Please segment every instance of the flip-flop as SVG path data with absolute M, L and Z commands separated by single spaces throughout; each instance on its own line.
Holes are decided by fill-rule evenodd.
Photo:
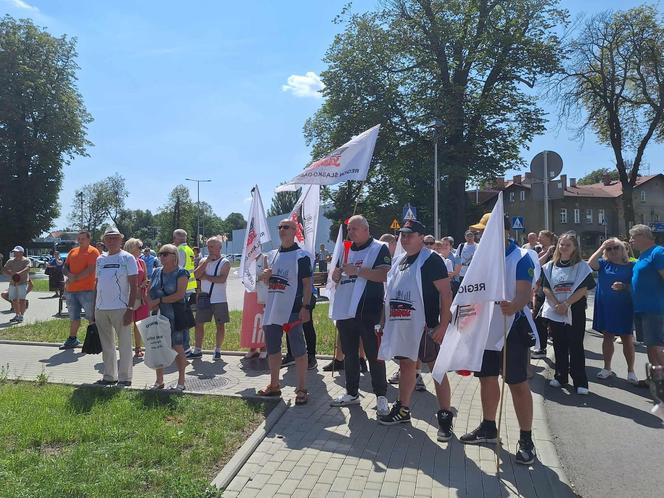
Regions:
M 165 384 L 163 383 L 159 384 L 155 383 L 150 387 L 150 390 L 160 390 L 164 389 Z
M 271 385 L 269 385 L 265 388 L 257 391 L 257 395 L 263 397 L 280 397 L 281 393 L 280 386 L 275 387 Z

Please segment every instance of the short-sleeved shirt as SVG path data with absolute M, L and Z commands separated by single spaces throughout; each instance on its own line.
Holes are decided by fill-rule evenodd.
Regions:
M 422 293 L 427 327 L 432 328 L 438 326 L 440 319 L 440 296 L 437 288 L 435 287 L 434 282 L 443 279 L 448 278 L 448 272 L 443 259 L 436 253 L 432 253 L 423 264 L 421 268 Z M 400 262 L 399 269 L 402 271 L 415 262 L 420 253 L 408 256 Z
M 462 243 L 457 249 L 456 255 L 457 259 L 457 263 L 462 265 L 460 272 L 460 276 L 464 276 L 471 262 L 477 248 L 478 244 L 476 243 L 470 244 L 466 243 Z
M 96 261 L 99 256 L 99 252 L 94 246 L 88 246 L 86 250 L 82 251 L 80 247 L 76 247 L 70 250 L 66 258 L 65 265 L 72 274 L 77 275 L 84 271 L 88 267 L 95 267 Z M 73 292 L 90 291 L 94 290 L 95 282 L 95 272 L 90 272 L 87 276 L 82 279 L 68 282 L 66 287 L 66 291 Z
M 356 318 L 360 318 L 366 315 L 370 316 L 378 314 L 382 311 L 384 296 L 384 283 L 367 280 L 365 288 L 358 305 L 356 314 Z M 378 254 L 374 263 L 372 269 L 383 267 L 389 269 L 392 261 L 388 246 L 384 244 L 379 250 Z M 367 242 L 358 247 L 354 242 L 350 250 L 361 250 L 365 249 L 373 242 L 373 238 L 369 238 Z
M 113 255 L 103 255 L 96 259 L 96 275 L 97 281 L 96 304 L 96 309 L 107 310 L 112 310 L 123 309 L 134 305 L 129 303 L 130 289 L 128 278 L 130 276 L 136 276 L 138 273 L 138 266 L 136 258 L 131 254 L 123 250 Z
M 658 271 L 664 269 L 664 247 L 660 246 L 654 246 L 641 253 L 633 268 L 632 279 L 632 294 L 635 313 L 641 313 L 664 314 L 664 280 Z
M 151 254 L 147 256 L 143 253 L 140 257 L 144 262 L 146 266 L 146 268 L 147 276 L 150 277 L 152 275 L 154 268 L 160 266 L 156 257 Z
M 176 293 L 177 289 L 177 280 L 184 277 L 188 280 L 190 275 L 188 271 L 179 267 L 175 270 L 171 272 L 164 272 L 162 267 L 154 269 L 151 275 L 151 279 L 149 295 L 152 300 L 171 295 Z M 175 315 L 173 307 L 173 303 L 165 303 L 161 302 L 159 306 L 160 313 L 168 318 L 171 322 L 173 328 Z M 184 302 L 184 297 L 182 302 Z
M 14 271 L 12 272 L 17 272 L 31 267 L 31 263 L 29 258 L 24 257 L 19 260 L 15 258 L 13 258 L 7 261 L 4 266 L 4 269 Z M 24 284 L 29 280 L 29 272 L 25 272 L 20 275 L 20 279 L 17 283 L 10 280 L 10 283 L 17 285 Z

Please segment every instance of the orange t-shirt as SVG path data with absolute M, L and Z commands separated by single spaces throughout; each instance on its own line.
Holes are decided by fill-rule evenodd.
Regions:
M 95 269 L 96 261 L 99 256 L 98 250 L 93 246 L 89 246 L 85 252 L 81 252 L 80 247 L 73 248 L 68 254 L 65 263 L 71 273 L 76 275 L 82 272 L 87 268 L 91 266 L 92 270 L 84 279 L 67 282 L 66 290 L 71 292 L 90 291 L 94 290 L 96 276 L 95 275 Z

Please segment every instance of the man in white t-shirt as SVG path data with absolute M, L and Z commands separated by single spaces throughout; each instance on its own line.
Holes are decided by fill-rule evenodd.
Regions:
M 116 228 L 109 228 L 104 233 L 103 242 L 108 250 L 96 259 L 95 310 L 92 319 L 97 325 L 102 346 L 102 355 L 104 366 L 103 378 L 95 383 L 102 385 L 118 385 L 127 387 L 131 385 L 133 364 L 132 353 L 131 326 L 138 296 L 137 285 L 138 266 L 135 257 L 122 249 L 123 236 Z M 120 357 L 120 363 L 118 368 L 114 334 L 117 334 Z
M 477 246 L 475 239 L 475 233 L 471 230 L 465 231 L 465 242 L 460 244 L 456 252 L 457 262 L 461 262 L 461 267 L 459 275 L 459 279 L 462 280 L 471 262 Z
M 201 260 L 194 273 L 196 279 L 201 282 L 200 292 L 198 298 L 196 317 L 195 346 L 189 357 L 194 359 L 202 357 L 202 345 L 204 334 L 204 326 L 214 318 L 216 325 L 216 342 L 213 360 L 221 360 L 221 348 L 225 333 L 225 324 L 230 321 L 226 290 L 226 283 L 231 266 L 229 261 L 221 256 L 222 239 L 217 237 L 211 237 L 206 241 L 209 255 Z M 209 307 L 205 302 L 205 295 L 209 296 Z

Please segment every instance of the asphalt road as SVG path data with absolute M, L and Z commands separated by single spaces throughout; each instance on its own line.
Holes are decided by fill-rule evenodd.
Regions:
M 596 374 L 603 366 L 601 350 L 601 335 L 592 331 L 592 307 L 587 310 L 587 331 L 585 342 L 588 374 L 591 394 L 585 397 L 572 394 L 569 390 L 552 388 L 540 382 L 533 383 L 533 389 L 544 389 L 545 406 L 550 430 L 554 436 L 557 452 L 566 474 L 578 494 L 584 498 L 635 497 L 664 497 L 664 426 L 659 418 L 649 413 L 653 403 L 648 389 L 633 387 L 626 381 L 627 371 L 621 344 L 616 343 L 612 368 L 618 375 L 607 380 L 596 379 Z M 647 359 L 644 346 L 637 346 L 636 365 L 635 370 L 640 379 L 645 377 L 645 366 Z M 549 357 L 553 349 L 549 346 Z M 552 376 L 552 371 L 546 374 Z

